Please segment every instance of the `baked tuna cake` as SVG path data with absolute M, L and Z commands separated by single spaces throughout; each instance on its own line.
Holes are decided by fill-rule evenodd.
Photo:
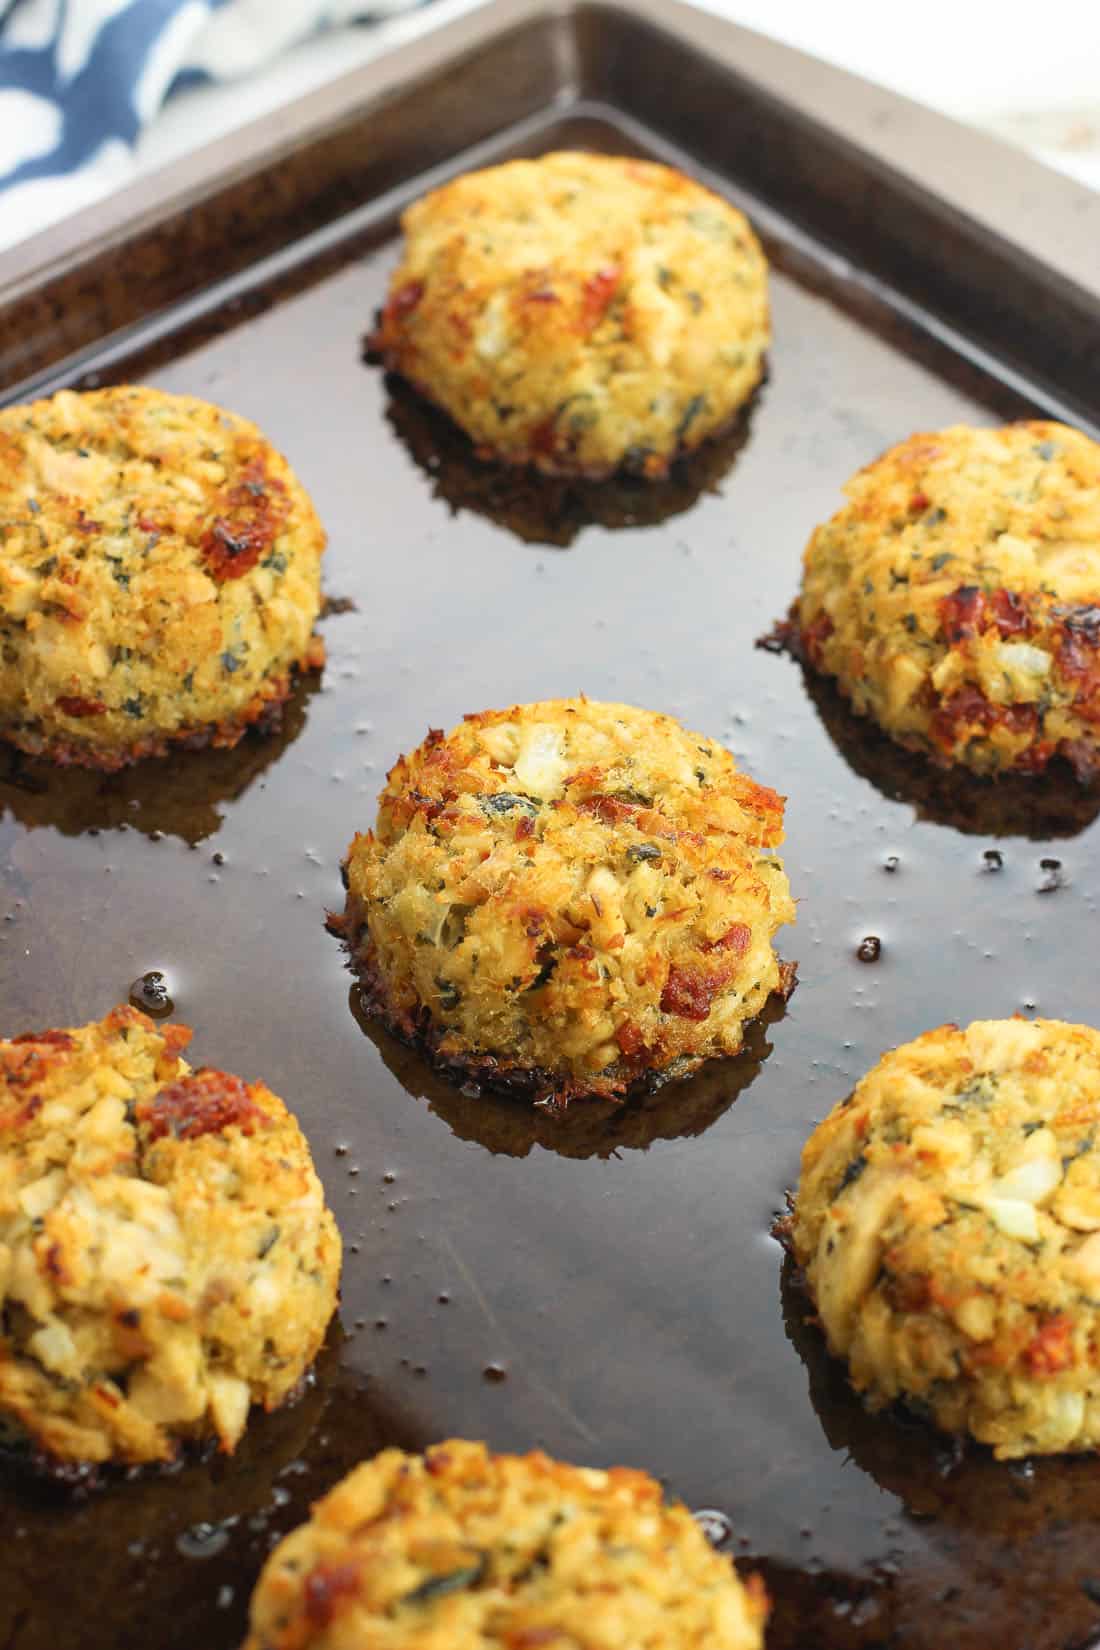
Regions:
M 636 1085 L 688 1072 L 709 1057 L 737 1053 L 746 1027 L 773 991 L 790 989 L 794 972 L 778 962 L 771 942 L 778 927 L 795 919 L 787 879 L 773 849 L 782 841 L 783 798 L 740 773 L 726 749 L 664 715 L 577 697 L 470 715 L 447 736 L 437 731 L 392 770 L 380 800 L 376 829 L 353 839 L 345 866 L 348 895 L 343 929 L 364 983 L 363 1006 L 456 1075 L 562 1102 L 581 1095 L 621 1096 Z
M 1086 1026 L 1016 1019 L 944 1026 L 888 1053 L 813 1133 L 806 1145 L 789 1237 L 833 1354 L 847 1359 L 853 1383 L 873 1408 L 906 1398 L 949 1433 L 970 1433 L 1001 1457 L 1096 1449 L 1100 1438 L 1100 1033 Z
M 215 1437 L 228 1452 L 238 1443 L 253 1403 L 272 1410 L 291 1396 L 314 1359 L 335 1311 L 341 1242 L 300 1128 L 270 1089 L 206 1067 L 192 1073 L 180 1056 L 192 1033 L 179 1024 L 159 1027 L 132 1007 L 118 1007 L 101 1022 L 0 1041 L 0 1424 L 52 1464 L 169 1460 L 182 1440 Z
M 404 252 L 372 343 L 385 362 L 438 404 L 491 456 L 555 473 L 605 477 L 621 467 L 650 476 L 664 475 L 671 459 L 727 426 L 761 380 L 769 335 L 765 258 L 745 217 L 722 198 L 670 167 L 633 159 L 563 151 L 467 174 L 418 201 L 403 214 Z
M 685 1506 L 665 1504 L 660 1484 L 633 1469 L 593 1470 L 561 1464 L 538 1452 L 524 1456 L 490 1455 L 483 1444 L 451 1440 L 415 1457 L 391 1448 L 354 1470 L 314 1508 L 312 1518 L 284 1539 L 268 1559 L 253 1595 L 245 1650 L 334 1650 L 369 1645 L 376 1650 L 641 1650 L 760 1650 L 768 1601 L 757 1577 L 740 1581 L 730 1561 L 715 1552 Z
M 312 630 L 320 609 L 320 557 L 326 540 L 311 502 L 285 462 L 250 422 L 195 398 L 125 386 L 83 394 L 67 391 L 32 404 L 0 410 L 0 737 L 31 753 L 110 770 L 181 744 L 235 744 L 247 727 L 269 716 L 288 695 L 294 670 L 319 667 L 324 653 Z
M 1100 769 L 1100 444 L 1056 422 L 1029 422 L 991 430 L 960 426 L 908 438 L 847 483 L 848 503 L 810 538 L 797 617 L 803 654 L 812 667 L 834 677 L 856 709 L 875 718 L 888 734 L 944 763 L 961 763 L 981 773 L 1040 772 L 1056 754 L 1068 759 L 1085 779 Z

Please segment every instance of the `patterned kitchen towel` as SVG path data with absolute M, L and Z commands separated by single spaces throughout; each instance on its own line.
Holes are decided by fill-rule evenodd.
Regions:
M 84 205 L 127 180 L 133 144 L 171 93 L 199 80 L 227 80 L 247 75 L 319 29 L 412 11 L 422 0 L 147 0 L 0 0 L 0 246 Z

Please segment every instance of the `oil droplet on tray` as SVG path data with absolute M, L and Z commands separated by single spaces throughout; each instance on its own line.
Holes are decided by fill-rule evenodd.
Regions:
M 177 1539 L 176 1546 L 181 1555 L 188 1558 L 201 1560 L 215 1557 L 227 1546 L 229 1539 L 229 1530 L 223 1525 L 199 1522 L 183 1532 Z
M 161 971 L 151 969 L 134 981 L 129 988 L 129 1001 L 131 1005 L 154 1018 L 162 1018 L 173 1014 L 175 1005 L 169 993 L 167 976 Z
M 727 1515 L 719 1510 L 711 1509 L 702 1509 L 695 1512 L 693 1516 L 707 1538 L 716 1549 L 725 1550 L 732 1542 L 734 1534 L 733 1528 Z

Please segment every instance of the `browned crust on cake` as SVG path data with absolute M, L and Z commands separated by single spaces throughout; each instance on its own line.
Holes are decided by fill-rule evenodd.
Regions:
M 937 769 L 958 771 L 960 764 L 933 741 L 899 730 L 885 730 L 866 705 L 860 705 L 845 678 L 819 668 L 819 649 L 812 634 L 807 634 L 801 625 L 799 602 L 795 601 L 785 618 L 776 622 L 771 631 L 757 639 L 756 646 L 766 651 L 786 654 L 819 679 L 832 683 L 854 714 L 884 732 L 895 744 L 920 756 Z M 1100 777 L 1100 738 L 1082 734 L 1078 737 L 1046 746 L 1032 746 L 1012 765 L 1002 770 L 1004 777 L 1042 778 L 1056 758 L 1066 762 L 1081 786 L 1093 785 Z M 997 774 L 984 775 L 995 784 Z
M 762 357 L 759 374 L 744 400 L 698 444 L 692 445 L 682 442 L 667 455 L 648 453 L 643 463 L 632 463 L 627 454 L 618 465 L 582 465 L 575 462 L 559 464 L 550 456 L 531 450 L 523 454 L 507 453 L 491 446 L 471 444 L 471 450 L 476 459 L 516 470 L 532 470 L 539 474 L 561 480 L 575 480 L 600 483 L 627 476 L 655 482 L 665 480 L 676 464 L 693 458 L 732 435 L 750 413 L 770 377 L 770 357 Z M 383 348 L 380 311 L 374 329 L 364 340 L 364 358 L 407 383 L 431 408 L 447 417 L 457 430 L 462 429 L 441 400 L 433 396 L 425 383 L 411 376 L 401 362 L 401 352 Z
M 118 749 L 97 748 L 64 739 L 36 735 L 22 729 L 0 727 L 0 740 L 29 755 L 49 760 L 60 766 L 76 766 L 103 772 L 117 772 L 146 758 L 161 758 L 179 750 L 196 750 L 206 748 L 233 749 L 252 727 L 266 733 L 279 727 L 286 702 L 291 697 L 298 675 L 322 671 L 325 661 L 324 639 L 315 634 L 304 657 L 289 669 L 265 680 L 263 687 L 238 714 L 223 720 L 162 735 L 151 735 Z
M 548 1110 L 563 1110 L 573 1101 L 595 1098 L 623 1102 L 688 1076 L 705 1064 L 715 1064 L 715 1056 L 678 1055 L 667 1067 L 655 1069 L 643 1060 L 623 1060 L 613 1073 L 603 1072 L 588 1078 L 569 1078 L 544 1068 L 503 1061 L 494 1056 L 444 1052 L 440 1046 L 443 1035 L 425 1004 L 411 1011 L 396 1004 L 377 965 L 374 948 L 367 933 L 365 907 L 349 893 L 344 914 L 329 914 L 326 926 L 347 948 L 348 966 L 361 983 L 361 1009 L 458 1086 L 471 1082 L 479 1088 L 527 1099 Z M 787 1001 L 797 987 L 797 962 L 779 961 L 780 985 L 769 997 Z M 744 1025 L 756 1023 L 758 1015 Z

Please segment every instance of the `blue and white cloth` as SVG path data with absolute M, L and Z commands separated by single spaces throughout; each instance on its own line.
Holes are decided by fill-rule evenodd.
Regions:
M 170 95 L 203 82 L 237 79 L 251 75 L 315 32 L 413 10 L 425 0 L 0 0 L 0 247 L 96 199 L 128 179 L 135 145 Z

